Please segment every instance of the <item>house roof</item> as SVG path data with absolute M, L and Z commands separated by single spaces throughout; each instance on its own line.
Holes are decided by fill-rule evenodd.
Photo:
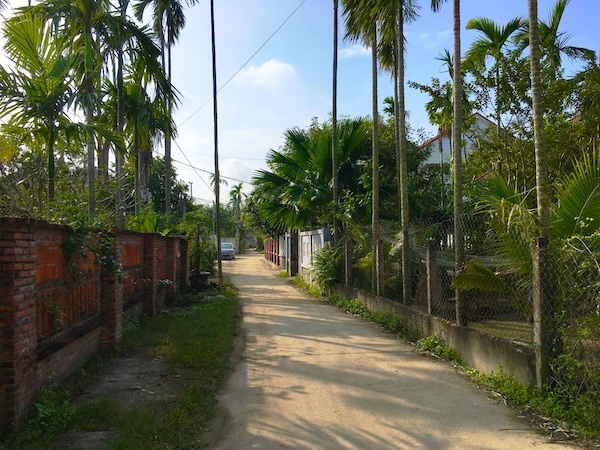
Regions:
M 417 149 L 420 150 L 431 145 L 437 141 L 440 137 L 440 134 L 437 134 L 420 145 Z M 483 120 L 489 124 L 491 126 L 495 126 L 495 124 L 489 119 L 480 113 L 476 112 L 472 114 L 472 116 L 477 117 Z

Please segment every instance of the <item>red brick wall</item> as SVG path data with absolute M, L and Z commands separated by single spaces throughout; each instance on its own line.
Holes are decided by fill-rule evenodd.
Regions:
M 168 288 L 167 301 L 172 300 L 176 292 L 187 280 L 187 242 L 181 239 L 122 231 L 113 232 L 110 239 L 114 241 L 113 258 L 122 265 L 125 277 L 103 270 L 92 253 L 75 254 L 68 262 L 65 247 L 72 232 L 70 228 L 33 220 L 0 218 L 0 426 L 19 426 L 26 417 L 37 389 L 44 384 L 62 378 L 100 348 L 117 348 L 122 338 L 124 309 L 142 309 L 149 316 L 155 314 L 157 307 L 157 280 L 173 280 L 173 286 Z

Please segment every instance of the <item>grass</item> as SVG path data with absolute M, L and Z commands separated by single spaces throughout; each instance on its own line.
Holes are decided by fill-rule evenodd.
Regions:
M 174 401 L 156 400 L 131 410 L 122 407 L 118 399 L 108 395 L 85 404 L 74 403 L 75 393 L 68 389 L 94 379 L 103 366 L 110 364 L 109 360 L 95 361 L 79 370 L 77 374 L 63 384 L 42 388 L 38 394 L 35 415 L 20 431 L 0 438 L 0 449 L 46 449 L 59 448 L 60 435 L 68 430 L 110 430 L 113 437 L 105 448 L 112 449 L 142 448 L 146 449 L 191 448 L 198 445 L 206 422 L 214 414 L 217 393 L 230 369 L 230 358 L 237 334 L 238 308 L 234 289 L 230 286 L 224 286 L 211 293 L 220 295 L 212 300 L 189 304 L 190 298 L 180 297 L 183 306 L 168 314 L 163 314 L 149 319 L 134 317 L 125 325 L 123 350 L 127 352 L 143 352 L 150 358 L 159 357 L 166 363 L 170 379 L 174 377 L 181 382 L 180 396 Z

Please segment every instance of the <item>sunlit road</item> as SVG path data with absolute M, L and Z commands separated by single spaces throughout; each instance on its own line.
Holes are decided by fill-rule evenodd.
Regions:
M 209 443 L 209 448 L 234 449 L 458 449 L 503 449 L 558 448 L 546 436 L 536 433 L 526 421 L 517 418 L 500 400 L 492 399 L 454 371 L 447 363 L 416 353 L 413 347 L 381 331 L 378 326 L 346 314 L 337 308 L 307 297 L 288 284 L 289 279 L 278 277 L 279 270 L 266 263 L 261 255 L 251 252 L 223 264 L 225 274 L 238 289 L 243 312 L 243 350 L 220 399 L 222 420 Z

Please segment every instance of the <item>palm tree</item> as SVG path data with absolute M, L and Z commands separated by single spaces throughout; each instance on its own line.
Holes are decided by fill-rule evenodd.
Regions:
M 472 44 L 466 55 L 467 60 L 477 66 L 481 67 L 485 67 L 485 61 L 488 56 L 494 58 L 494 64 L 492 67 L 495 90 L 495 112 L 497 124 L 497 132 L 500 136 L 501 128 L 502 105 L 501 100 L 501 83 L 502 67 L 504 63 L 505 55 L 504 50 L 513 35 L 525 26 L 525 22 L 523 18 L 518 17 L 511 20 L 504 26 L 499 25 L 489 18 L 473 18 L 468 21 L 466 27 L 469 30 L 477 30 L 482 34 Z
M 255 173 L 253 180 L 255 191 L 261 193 L 258 207 L 263 219 L 271 229 L 281 231 L 292 230 L 332 223 L 333 217 L 331 209 L 332 180 L 332 131 L 329 127 L 315 134 L 296 128 L 285 131 L 286 144 L 283 151 L 271 150 L 267 155 L 267 163 L 271 170 L 260 170 Z M 340 190 L 354 193 L 359 190 L 359 179 L 363 147 L 368 135 L 367 123 L 361 119 L 345 119 L 339 123 L 339 158 Z
M 94 122 L 98 107 L 98 89 L 100 85 L 100 76 L 104 61 L 113 36 L 123 36 L 124 32 L 133 28 L 131 23 L 119 15 L 112 14 L 108 0 L 83 0 L 76 2 L 69 0 L 50 0 L 25 9 L 35 14 L 41 15 L 45 21 L 53 24 L 55 34 L 67 36 L 74 51 L 84 55 L 81 59 L 76 71 L 81 92 L 79 104 L 85 111 L 86 123 L 90 128 Z M 89 198 L 88 205 L 90 219 L 94 219 L 96 206 L 95 193 L 95 145 L 93 133 L 88 133 L 86 142 L 87 162 L 88 194 Z
M 462 156 L 461 152 L 462 140 L 463 87 L 461 67 L 461 34 L 460 0 L 453 0 L 453 56 L 452 61 L 453 99 L 452 146 L 453 168 L 453 202 L 455 261 L 455 273 L 459 273 L 463 270 L 465 258 L 464 251 L 463 200 L 463 177 Z M 466 325 L 466 319 L 462 296 L 458 288 L 455 292 L 456 320 L 459 325 Z M 438 12 L 445 0 L 431 0 L 432 11 Z
M 397 15 L 395 43 L 395 77 L 396 81 L 395 90 L 397 94 L 396 109 L 395 113 L 398 145 L 398 152 L 397 156 L 399 188 L 402 246 L 402 279 L 404 304 L 412 304 L 409 227 L 410 222 L 408 188 L 407 149 L 405 102 L 404 36 L 404 22 L 413 20 L 416 16 L 412 0 L 403 0 L 397 3 L 396 11 Z
M 530 44 L 530 55 L 531 77 L 534 135 L 536 179 L 537 206 L 538 210 L 540 233 L 540 237 L 544 238 L 548 237 L 550 222 L 550 205 L 548 173 L 544 143 L 544 130 L 542 101 L 540 41 L 538 18 L 537 0 L 528 0 Z
M 55 199 L 55 144 L 60 134 L 66 135 L 83 134 L 84 127 L 77 126 L 69 119 L 67 109 L 74 100 L 75 93 L 72 86 L 73 78 L 73 71 L 82 56 L 69 53 L 69 41 L 64 37 L 54 37 L 49 25 L 44 23 L 43 19 L 30 13 L 22 13 L 5 22 L 4 29 L 7 40 L 5 46 L 6 54 L 16 66 L 10 73 L 0 66 L 0 93 L 3 115 L 9 119 L 2 132 L 20 135 L 16 142 L 31 140 L 36 135 L 42 138 L 47 156 L 48 188 L 47 197 L 49 202 Z
M 372 236 L 373 278 L 372 290 L 377 295 L 384 295 L 383 258 L 379 255 L 380 243 L 379 206 L 380 201 L 379 196 L 380 183 L 379 176 L 379 124 L 378 101 L 378 86 L 377 79 L 378 73 L 377 24 L 371 16 L 362 7 L 361 0 L 343 0 L 344 12 L 346 19 L 346 37 L 352 41 L 361 40 L 371 47 L 372 55 L 372 116 L 373 120 L 372 135 L 372 216 L 371 220 Z
M 237 246 L 241 249 L 241 219 L 242 193 L 243 183 L 239 183 L 234 185 L 230 192 L 230 202 L 234 210 L 236 217 L 236 242 Z
M 541 59 L 545 63 L 550 70 L 552 77 L 556 78 L 562 63 L 562 56 L 563 54 L 572 59 L 578 59 L 593 62 L 595 61 L 595 52 L 585 48 L 567 45 L 571 36 L 560 30 L 560 25 L 565 11 L 571 0 L 557 0 L 557 1 L 550 13 L 548 22 L 539 21 L 539 31 Z M 515 35 L 515 41 L 521 50 L 525 49 L 529 44 L 529 23 L 526 27 Z
M 140 20 L 143 19 L 144 12 L 148 6 L 153 5 L 153 27 L 158 36 L 161 50 L 161 58 L 163 70 L 166 74 L 165 84 L 171 85 L 172 75 L 171 64 L 172 48 L 178 39 L 183 28 L 186 22 L 182 3 L 177 0 L 141 0 L 134 5 L 135 16 Z M 166 167 L 165 188 L 165 206 L 167 211 L 170 211 L 171 199 L 170 174 L 172 170 L 171 151 L 172 129 L 167 129 L 165 136 L 165 161 Z M 172 114 L 173 103 L 171 98 L 167 108 L 169 114 Z M 196 4 L 196 0 L 187 0 L 186 4 L 190 6 Z M 165 50 L 167 55 L 165 59 Z

